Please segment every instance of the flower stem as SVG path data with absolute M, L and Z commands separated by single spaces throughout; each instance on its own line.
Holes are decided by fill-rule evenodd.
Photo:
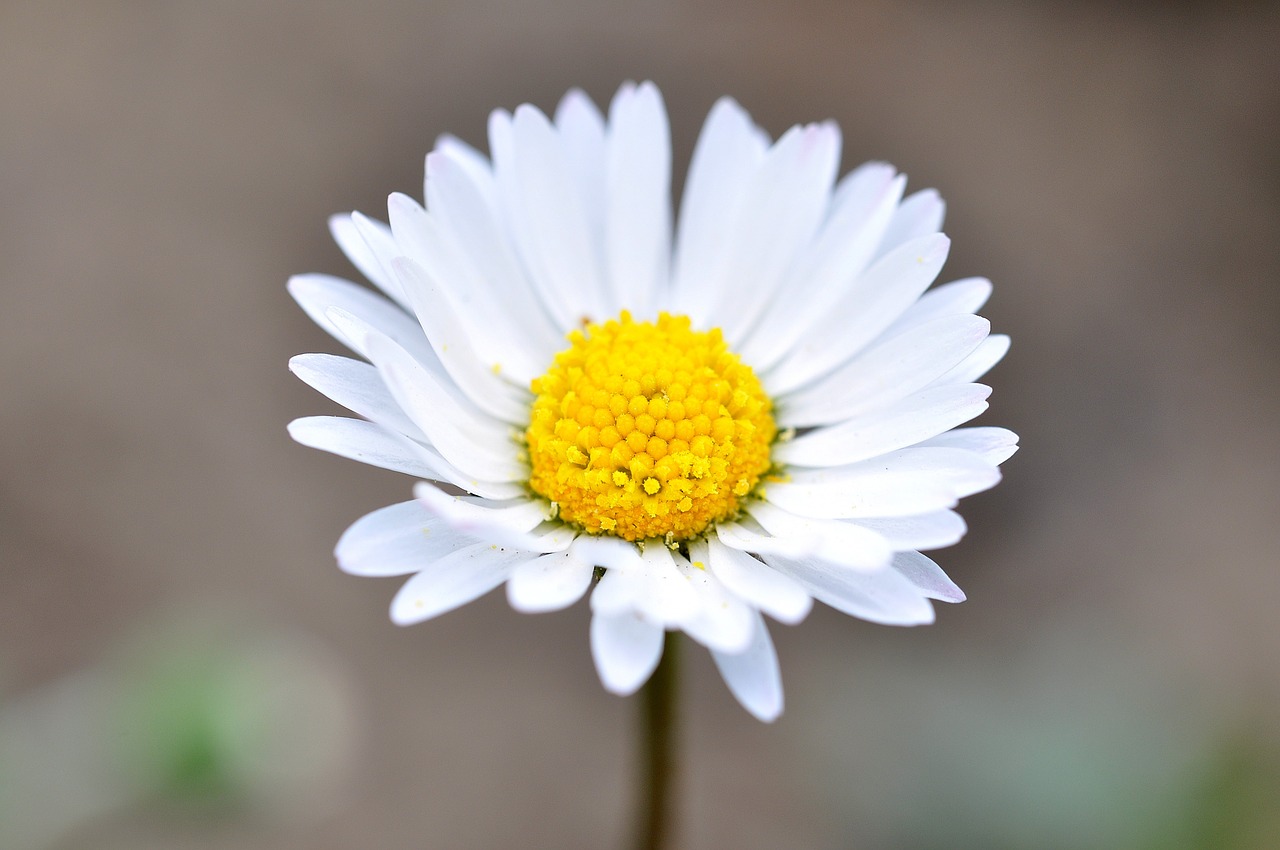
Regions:
M 636 847 L 640 850 L 659 850 L 672 846 L 673 822 L 673 786 L 676 775 L 677 707 L 680 653 L 679 631 L 666 632 L 662 659 L 644 688 L 642 696 L 642 740 L 639 820 Z

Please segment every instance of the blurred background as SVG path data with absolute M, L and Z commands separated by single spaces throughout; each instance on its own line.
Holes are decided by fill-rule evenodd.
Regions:
M 428 624 L 400 630 L 385 615 L 398 581 L 348 578 L 333 566 L 332 544 L 354 518 L 409 495 L 410 480 L 293 445 L 284 424 L 334 407 L 286 372 L 291 354 L 339 348 L 296 309 L 283 287 L 292 272 L 354 274 L 327 235 L 326 216 L 355 208 L 383 218 L 389 191 L 421 192 L 423 155 L 443 131 L 483 146 L 487 112 L 529 101 L 549 111 L 571 85 L 605 103 L 624 79 L 655 79 L 669 104 L 679 174 L 710 104 L 731 93 L 775 136 L 791 124 L 834 117 L 844 130 L 845 167 L 885 158 L 946 197 L 953 248 L 943 279 L 982 274 L 997 282 L 985 315 L 1015 340 L 983 422 L 1014 428 L 1023 440 L 1000 488 L 964 502 L 971 536 L 937 558 L 970 597 L 917 631 L 874 626 L 819 609 L 799 628 L 775 626 L 788 710 L 764 727 L 735 705 L 703 651 L 689 652 L 679 838 L 687 848 L 1139 848 L 1280 847 L 1280 569 L 1277 358 L 1280 340 L 1280 9 L 1259 3 L 611 2 L 9 2 L 0 5 L 0 840 L 5 849 L 619 847 L 629 827 L 635 704 L 604 693 L 589 661 L 586 606 L 539 618 L 512 613 L 500 592 Z

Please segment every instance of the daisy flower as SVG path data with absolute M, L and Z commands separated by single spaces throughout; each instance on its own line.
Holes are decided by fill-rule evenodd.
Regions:
M 563 609 L 590 592 L 592 657 L 607 690 L 628 695 L 646 681 L 660 660 L 665 630 L 681 630 L 709 649 L 730 691 L 756 718 L 773 720 L 784 705 L 778 663 L 763 615 L 790 625 L 803 620 L 815 599 L 847 614 L 886 625 L 931 623 L 933 600 L 959 602 L 965 596 L 923 551 L 955 544 L 965 530 L 956 502 L 999 481 L 998 465 L 1016 450 L 1016 435 L 997 427 L 958 427 L 986 410 L 989 388 L 976 382 L 1009 348 L 976 313 L 992 289 L 981 277 L 931 287 L 948 253 L 941 198 L 931 189 L 904 196 L 905 177 L 885 163 L 867 163 L 837 181 L 841 136 L 832 122 L 794 127 L 774 141 L 730 98 L 714 104 L 697 143 L 676 222 L 671 203 L 671 151 L 666 111 L 656 86 L 623 85 L 604 116 L 581 91 L 569 91 L 551 118 L 528 104 L 489 116 L 489 156 L 447 135 L 426 158 L 425 202 L 391 194 L 386 224 L 357 213 L 332 218 L 331 232 L 351 262 L 379 291 L 328 275 L 296 275 L 288 290 L 313 320 L 360 357 L 304 353 L 289 363 L 296 376 L 361 418 L 323 416 L 298 419 L 288 429 L 299 443 L 419 478 L 411 499 L 356 520 L 336 544 L 340 568 L 363 576 L 409 576 L 390 605 L 394 623 L 415 624 L 456 608 L 504 584 L 511 606 L 526 613 Z

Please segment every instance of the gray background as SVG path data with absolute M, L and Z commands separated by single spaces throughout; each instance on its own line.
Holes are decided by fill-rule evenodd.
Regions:
M 110 660 L 157 625 L 208 618 L 301 635 L 351 696 L 349 758 L 334 763 L 333 788 L 283 817 L 267 808 L 195 811 L 155 801 L 83 823 L 57 843 L 66 848 L 616 847 L 627 830 L 634 702 L 605 694 L 589 662 L 586 606 L 539 618 L 512 613 L 499 593 L 426 625 L 397 630 L 385 617 L 396 583 L 341 575 L 330 551 L 347 522 L 409 494 L 409 480 L 292 445 L 284 423 L 333 407 L 287 374 L 292 353 L 338 350 L 287 298 L 283 282 L 296 271 L 354 275 L 326 233 L 327 215 L 354 208 L 382 217 L 389 191 L 421 192 L 422 157 L 442 131 L 483 145 L 487 111 L 530 101 L 548 110 L 574 84 L 605 102 L 623 79 L 655 79 L 670 108 L 679 173 L 713 99 L 732 93 L 774 134 L 797 122 L 835 118 L 845 133 L 845 166 L 885 158 L 946 197 L 953 248 L 944 279 L 983 273 L 997 283 L 985 315 L 1015 340 L 983 422 L 1015 428 L 1024 443 L 999 488 L 964 503 L 971 537 L 938 558 L 971 598 L 917 631 L 875 627 L 819 609 L 799 628 L 774 627 L 788 699 L 783 719 L 765 727 L 736 707 L 703 651 L 689 653 L 680 841 L 695 848 L 1192 847 L 1261 847 L 1276 821 L 1248 801 L 1277 784 L 1279 457 L 1275 380 L 1280 252 L 1280 13 L 1261 4 L 985 3 L 497 3 L 7 2 L 0 9 L 0 688 L 14 700 Z

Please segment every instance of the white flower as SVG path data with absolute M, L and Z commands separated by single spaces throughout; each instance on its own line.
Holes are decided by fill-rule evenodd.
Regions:
M 660 93 L 649 83 L 621 87 L 604 118 L 584 93 L 571 91 L 550 119 L 530 105 L 491 114 L 488 157 L 447 136 L 426 159 L 425 208 L 401 193 L 389 197 L 389 226 L 355 213 L 331 219 L 332 234 L 355 266 L 385 295 L 325 274 L 294 276 L 288 288 L 309 316 L 363 359 L 301 354 L 290 365 L 299 378 L 362 418 L 309 417 L 291 423 L 291 436 L 303 444 L 423 479 L 411 500 L 365 515 L 341 537 L 335 554 L 342 569 L 363 576 L 409 575 L 390 607 L 395 623 L 416 623 L 456 608 L 505 583 L 511 606 L 528 613 L 562 609 L 590 592 L 592 655 L 606 689 L 624 695 L 644 684 L 660 659 L 664 630 L 682 630 L 709 648 L 730 690 L 755 717 L 772 721 L 783 709 L 778 663 L 762 614 L 792 625 L 806 617 L 814 598 L 858 618 L 899 626 L 932 622 L 932 600 L 961 601 L 965 596 L 922 551 L 954 544 L 966 530 L 955 503 L 998 482 L 998 465 L 1016 450 L 1016 435 L 994 427 L 956 428 L 984 411 L 989 389 L 974 382 L 1003 356 L 1009 343 L 975 313 L 991 291 L 986 279 L 959 280 L 928 291 L 947 255 L 942 200 L 930 189 L 903 198 L 905 178 L 885 163 L 868 163 L 836 182 L 841 136 L 832 123 L 792 128 L 775 143 L 729 98 L 714 105 L 695 150 L 676 227 L 671 222 L 669 130 Z

